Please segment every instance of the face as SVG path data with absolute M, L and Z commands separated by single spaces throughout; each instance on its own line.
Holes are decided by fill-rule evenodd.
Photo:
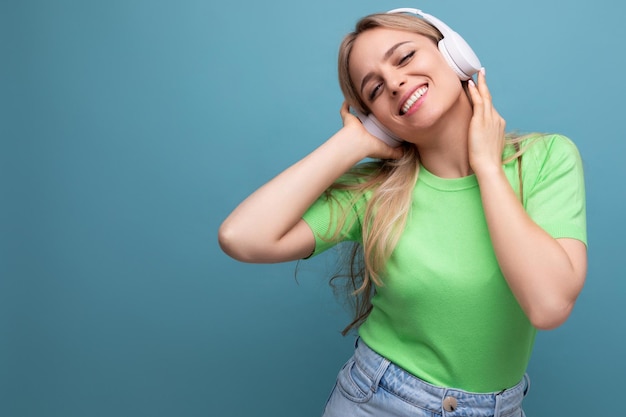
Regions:
M 376 28 L 361 33 L 354 42 L 349 62 L 350 76 L 360 96 L 380 122 L 405 140 L 412 141 L 426 131 L 435 129 L 454 113 L 453 109 L 466 97 L 461 82 L 431 39 L 419 34 L 398 30 L 383 28 Z

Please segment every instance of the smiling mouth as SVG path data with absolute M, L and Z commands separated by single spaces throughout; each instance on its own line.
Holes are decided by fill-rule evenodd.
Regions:
M 426 85 L 422 87 L 417 89 L 407 100 L 402 106 L 400 111 L 400 115 L 403 115 L 407 113 L 410 109 L 428 90 L 428 85 L 427 87 Z

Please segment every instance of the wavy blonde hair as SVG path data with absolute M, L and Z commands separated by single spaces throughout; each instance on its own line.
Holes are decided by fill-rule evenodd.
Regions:
M 330 281 L 335 289 L 347 290 L 351 295 L 349 299 L 354 312 L 353 320 L 341 333 L 345 335 L 352 329 L 357 327 L 367 318 L 372 308 L 371 299 L 377 286 L 382 286 L 381 274 L 398 241 L 405 226 L 410 209 L 414 187 L 418 177 L 420 163 L 418 150 L 413 144 L 404 143 L 404 155 L 399 160 L 378 160 L 358 165 L 337 181 L 326 193 L 330 198 L 333 189 L 350 189 L 353 199 L 340 214 L 338 232 L 346 221 L 349 208 L 367 193 L 372 193 L 366 206 L 362 224 L 362 244 L 354 244 L 346 255 L 348 268 L 345 272 L 336 274 Z M 435 44 L 443 37 L 439 30 L 424 20 L 415 16 L 404 14 L 374 14 L 365 17 L 358 21 L 354 31 L 345 36 L 339 48 L 338 61 L 338 76 L 341 89 L 348 104 L 366 114 L 371 112 L 360 96 L 356 87 L 350 76 L 349 65 L 350 56 L 354 42 L 361 33 L 378 27 L 402 30 L 419 34 L 431 39 Z M 523 151 L 519 149 L 519 142 L 524 138 L 511 135 L 506 139 L 515 145 L 515 152 L 509 155 L 505 163 L 519 157 Z M 338 278 L 347 278 L 342 285 L 337 285 Z M 467 82 L 463 83 L 467 94 Z

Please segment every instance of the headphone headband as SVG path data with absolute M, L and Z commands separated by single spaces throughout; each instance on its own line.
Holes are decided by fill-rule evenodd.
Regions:
M 441 32 L 444 37 L 449 34 L 454 32 L 449 26 L 439 19 L 431 15 L 426 13 L 419 9 L 413 8 L 399 8 L 388 11 L 387 14 L 400 13 L 405 13 L 418 15 L 428 22 L 434 26 Z

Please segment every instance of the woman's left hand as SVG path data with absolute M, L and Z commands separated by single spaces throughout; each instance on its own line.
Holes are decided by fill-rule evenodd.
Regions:
M 477 85 L 470 79 L 468 83 L 470 96 L 473 103 L 473 115 L 469 126 L 468 143 L 470 165 L 475 173 L 501 167 L 502 163 L 502 156 L 504 145 L 504 138 L 506 122 L 500 115 L 493 106 L 491 95 L 487 86 L 484 69 L 480 69 L 477 78 Z

